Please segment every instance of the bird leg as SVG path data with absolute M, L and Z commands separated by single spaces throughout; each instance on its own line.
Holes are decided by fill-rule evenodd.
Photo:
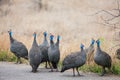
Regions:
M 106 72 L 105 67 L 102 67 L 102 71 L 101 76 L 105 76 L 104 75 Z
M 73 77 L 75 77 L 75 71 L 73 67 Z
M 33 73 L 37 72 L 37 67 L 39 66 L 36 66 L 32 65 L 32 71 Z
M 18 64 L 18 56 L 16 62 L 15 64 Z
M 17 63 L 20 64 L 22 63 L 20 57 L 18 59 L 19 62 Z
M 17 60 L 15 64 L 21 64 L 22 63 L 20 57 L 17 57 Z
M 110 73 L 113 73 L 113 70 L 110 68 L 108 68 Z
M 47 69 L 48 69 L 52 68 L 50 66 L 51 66 L 49 61 L 48 61 L 47 60 L 46 65 L 47 63 L 48 62 L 48 64 L 50 68 L 47 67 Z
M 79 77 L 80 75 L 80 74 L 78 70 L 78 66 L 76 69 L 76 70 L 78 74 Z
M 45 68 L 47 69 L 48 67 L 47 66 L 47 62 L 46 60 Z
M 51 70 L 50 72 L 53 72 L 53 68 L 51 64 L 49 63 Z
M 34 65 L 31 65 L 32 69 L 32 71 L 30 72 L 34 72 Z
M 38 71 L 37 70 L 36 68 L 32 68 L 32 72 L 34 73 Z

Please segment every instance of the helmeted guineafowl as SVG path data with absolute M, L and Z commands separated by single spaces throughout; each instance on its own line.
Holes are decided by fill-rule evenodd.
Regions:
M 43 57 L 42 62 L 46 62 L 45 67 L 46 69 L 47 67 L 47 61 L 49 64 L 48 51 L 49 45 L 47 39 L 47 33 L 45 32 L 42 34 L 44 35 L 44 39 L 43 43 L 39 45 L 39 47 L 42 53 Z
M 95 42 L 97 43 L 97 47 L 96 52 L 94 56 L 94 59 L 95 63 L 101 66 L 102 66 L 102 71 L 101 76 L 103 76 L 104 75 L 106 71 L 105 68 L 108 68 L 110 71 L 111 65 L 111 61 L 112 63 L 111 57 L 105 52 L 101 50 L 100 45 L 100 40 L 99 39 Z
M 16 40 L 12 37 L 12 31 L 10 30 L 7 32 L 9 33 L 10 41 L 10 50 L 13 54 L 14 52 L 14 54 L 17 58 L 17 62 L 15 63 L 21 63 L 20 57 L 21 59 L 21 57 L 25 59 L 28 59 L 28 51 L 26 47 L 23 43 Z
M 51 67 L 51 71 L 53 71 L 53 68 L 57 70 L 55 71 L 58 71 L 58 67 L 57 67 L 60 57 L 60 51 L 58 46 L 54 44 L 53 39 L 54 36 L 52 35 L 50 35 L 50 47 L 48 49 L 48 54 L 50 63 L 51 61 L 52 66 L 49 67 Z M 58 38 L 57 39 L 57 43 L 60 43 L 58 42 L 60 37 Z
M 120 58 L 120 48 L 116 50 L 116 55 L 119 60 Z
M 92 61 L 93 63 L 93 58 L 94 54 L 93 54 L 95 49 L 94 48 L 94 44 L 95 40 L 93 39 L 92 39 L 90 44 L 88 48 L 86 49 L 85 50 L 85 51 L 87 55 L 87 63 L 89 66 Z
M 79 67 L 85 64 L 86 60 L 86 54 L 84 50 L 84 45 L 82 44 L 80 45 L 81 51 L 71 53 L 71 54 L 65 57 L 62 63 L 62 67 L 61 72 L 63 72 L 67 70 L 72 68 L 73 70 L 73 76 L 75 76 L 75 72 L 74 68 L 76 68 L 76 72 L 77 70 L 79 77 L 80 75 L 80 74 L 78 70 Z
M 34 38 L 33 43 L 31 48 L 29 52 L 29 62 L 32 68 L 32 72 L 36 72 L 39 65 L 42 61 L 42 54 L 38 45 L 36 41 L 36 33 L 33 34 Z

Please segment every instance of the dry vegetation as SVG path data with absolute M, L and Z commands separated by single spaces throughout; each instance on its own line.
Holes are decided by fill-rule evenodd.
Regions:
M 113 37 L 115 37 L 114 33 L 115 35 L 116 30 L 111 27 L 105 26 L 107 25 L 97 24 L 101 22 L 102 22 L 101 17 L 101 16 L 88 16 L 95 13 L 97 13 L 96 12 L 104 9 L 105 10 L 109 10 L 116 7 L 116 1 L 114 0 L 91 0 L 41 0 L 42 1 L 41 3 L 40 0 L 2 0 L 1 0 L 0 7 L 0 50 L 2 55 L 2 51 L 7 51 L 8 53 L 6 54 L 11 55 L 9 51 L 9 39 L 7 31 L 10 29 L 14 30 L 13 31 L 13 37 L 18 40 L 22 42 L 27 46 L 28 50 L 30 49 L 32 42 L 33 39 L 32 34 L 33 32 L 37 32 L 38 38 L 37 36 L 37 40 L 39 44 L 42 42 L 43 38 L 42 33 L 44 31 L 48 31 L 48 37 L 50 33 L 53 33 L 56 37 L 58 34 L 61 35 L 60 47 L 61 51 L 61 60 L 67 55 L 71 52 L 79 50 L 79 46 L 81 42 L 82 43 L 88 48 L 91 38 L 97 39 L 100 38 L 101 42 L 101 48 L 107 52 L 109 53 L 112 58 L 113 62 L 119 63 L 118 62 L 120 61 L 115 58 L 115 52 L 116 48 L 115 48 L 111 50 L 111 47 L 119 43 L 114 41 Z M 99 14 L 102 15 L 102 16 L 107 14 Z M 42 7 L 40 6 L 41 4 L 42 3 Z M 120 31 L 118 30 L 116 31 L 118 32 Z M 56 42 L 56 38 L 55 36 L 55 40 Z

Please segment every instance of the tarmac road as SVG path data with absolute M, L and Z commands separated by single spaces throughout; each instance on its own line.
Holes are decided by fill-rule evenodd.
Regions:
M 97 74 L 93 73 L 85 73 L 81 72 L 79 73 L 83 76 L 79 76 L 73 77 L 72 74 L 72 70 L 65 71 L 64 73 L 56 72 L 50 72 L 49 73 L 50 69 L 38 68 L 38 72 L 37 73 L 33 73 L 32 74 L 30 65 L 24 64 L 16 64 L 9 62 L 0 62 L 0 80 L 120 80 L 120 76 L 117 76 L 112 74 L 108 74 L 102 77 Z

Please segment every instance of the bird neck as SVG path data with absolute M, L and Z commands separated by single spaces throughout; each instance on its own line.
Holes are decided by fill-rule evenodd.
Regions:
M 35 35 L 33 42 L 32 46 L 33 45 L 34 46 L 38 46 L 36 39 L 36 37 Z
M 59 46 L 59 39 L 57 39 L 56 45 Z
M 81 52 L 85 51 L 83 50 L 85 49 L 81 48 Z
M 83 47 L 81 47 L 81 51 L 83 51 Z
M 54 44 L 53 40 L 50 40 L 50 45 L 53 46 Z
M 61 40 L 57 39 L 57 43 L 58 42 Z
M 50 40 L 50 43 L 53 44 L 54 44 L 53 40 Z
M 46 44 L 47 40 L 46 36 L 44 36 L 44 39 L 43 44 Z
M 81 48 L 82 58 L 86 60 L 86 54 L 83 48 L 82 50 Z
M 47 39 L 45 35 L 44 37 L 44 41 L 47 41 Z
M 13 43 L 14 41 L 14 40 L 11 34 L 9 34 L 10 39 L 10 43 Z
M 97 51 L 101 51 L 100 45 L 99 47 L 97 44 Z
M 100 47 L 100 41 L 97 41 L 97 47 Z

